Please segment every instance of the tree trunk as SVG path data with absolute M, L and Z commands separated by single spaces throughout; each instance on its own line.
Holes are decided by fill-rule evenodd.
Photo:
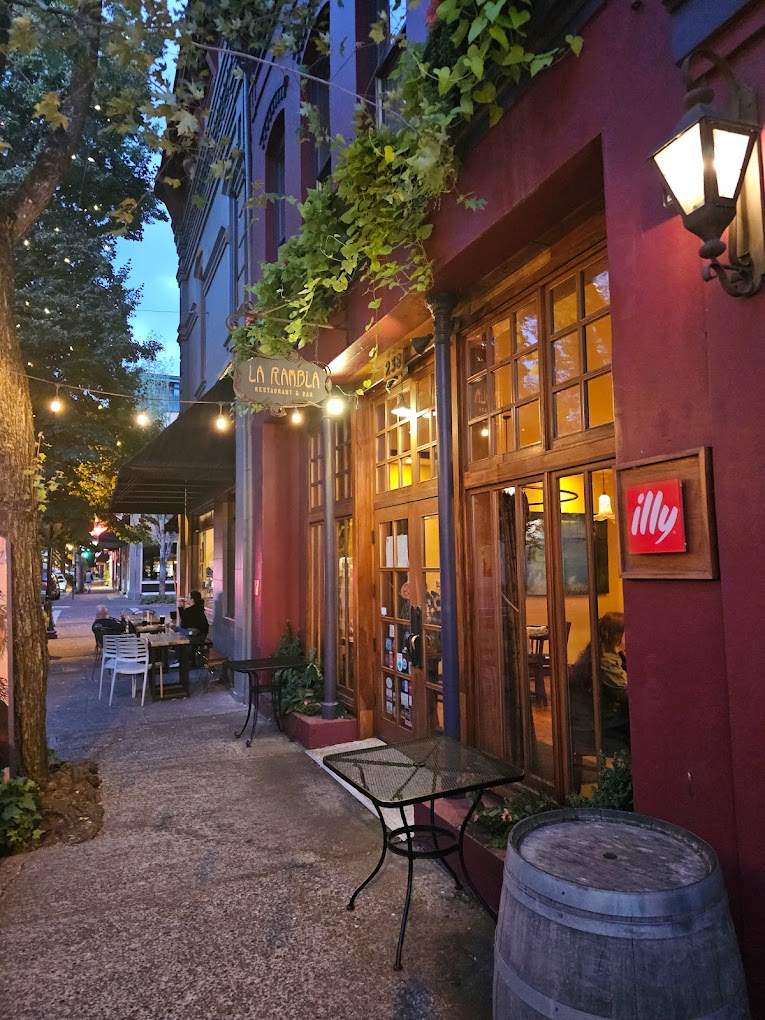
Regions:
M 0 221 L 0 404 L 6 411 L 0 435 L 0 531 L 9 537 L 12 549 L 12 587 L 13 659 L 14 723 L 17 771 L 41 782 L 48 775 L 46 727 L 47 647 L 41 600 L 41 567 L 33 473 L 36 467 L 33 419 L 28 383 L 23 367 L 13 312 L 13 264 L 12 223 L 6 219 Z

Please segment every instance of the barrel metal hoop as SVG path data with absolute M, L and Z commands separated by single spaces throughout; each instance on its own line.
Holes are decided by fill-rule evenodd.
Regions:
M 612 1020 L 610 1018 L 588 1012 L 584 1012 L 550 998 L 526 983 L 498 952 L 495 948 L 495 984 L 497 979 L 496 975 L 498 970 L 508 989 L 522 1002 L 547 1020 Z M 742 1016 L 740 1006 L 733 1003 L 726 1003 L 720 1009 L 689 1020 L 741 1020 Z
M 505 883 L 512 883 L 512 898 L 533 912 L 570 929 L 625 939 L 668 939 L 677 938 L 679 934 L 690 934 L 698 932 L 716 923 L 720 917 L 719 902 L 710 905 L 703 911 L 682 917 L 630 918 L 582 910 L 573 904 L 561 906 L 560 901 L 546 898 L 536 890 L 530 896 L 527 888 L 521 884 L 513 873 L 505 871 Z

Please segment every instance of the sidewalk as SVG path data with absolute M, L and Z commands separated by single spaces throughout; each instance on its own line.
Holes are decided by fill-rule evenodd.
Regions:
M 118 685 L 111 710 L 90 678 L 91 624 L 97 603 L 106 602 L 118 617 L 105 591 L 75 597 L 76 612 L 62 614 L 49 679 L 48 741 L 65 758 L 95 757 L 101 770 L 105 816 L 103 831 L 92 841 L 74 846 L 58 846 L 0 861 L 0 1020 L 207 1020 L 221 1016 L 234 1020 L 480 1020 L 490 1017 L 493 925 L 470 897 L 456 892 L 450 878 L 435 864 L 418 861 L 401 973 L 392 970 L 406 883 L 406 862 L 389 856 L 381 873 L 361 895 L 352 914 L 344 909 L 348 896 L 375 865 L 379 852 L 379 822 L 298 747 L 262 719 L 252 748 L 232 737 L 243 721 L 243 709 L 219 688 L 181 700 L 145 704 L 130 698 L 128 680 Z

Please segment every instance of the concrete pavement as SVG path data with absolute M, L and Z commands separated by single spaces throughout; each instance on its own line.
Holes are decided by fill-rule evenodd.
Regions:
M 202 695 L 197 686 L 191 698 L 150 704 L 131 699 L 128 680 L 118 685 L 111 710 L 90 677 L 91 624 L 97 604 L 105 600 L 116 617 L 122 608 L 116 595 L 97 590 L 75 598 L 71 613 L 61 612 L 58 640 L 50 643 L 49 742 L 65 758 L 94 757 L 101 768 L 105 813 L 103 832 L 91 842 L 43 849 L 0 861 L 0 1020 L 162 1020 L 218 1018 L 273 1020 L 451 1020 L 490 1017 L 493 925 L 469 896 L 458 893 L 439 865 L 418 861 L 401 973 L 392 970 L 406 880 L 406 862 L 392 857 L 349 914 L 345 908 L 348 896 L 377 862 L 380 824 L 301 749 L 262 720 L 250 750 L 232 736 L 243 720 L 243 709 L 221 688 Z

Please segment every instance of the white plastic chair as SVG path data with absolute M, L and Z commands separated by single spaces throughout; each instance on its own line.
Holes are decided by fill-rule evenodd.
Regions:
M 101 697 L 104 672 L 105 668 L 111 668 L 118 655 L 119 641 L 123 639 L 126 635 L 107 634 L 102 636 L 101 659 L 101 667 L 99 685 L 99 700 Z
M 149 667 L 149 653 L 147 641 L 136 635 L 131 635 L 119 638 L 118 654 L 111 667 L 112 675 L 109 703 L 111 707 L 116 677 L 118 673 L 132 676 L 132 697 L 136 697 L 136 677 L 142 673 L 143 679 L 141 705 L 144 706 Z

